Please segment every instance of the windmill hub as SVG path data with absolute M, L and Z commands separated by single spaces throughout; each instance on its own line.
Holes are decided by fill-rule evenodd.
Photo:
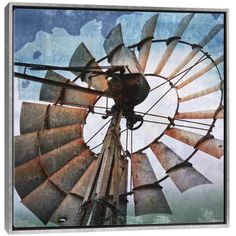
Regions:
M 143 74 L 137 73 L 131 74 L 119 74 L 113 75 L 112 79 L 108 83 L 109 91 L 113 94 L 115 94 L 115 106 L 113 107 L 113 111 L 117 109 L 122 109 L 124 115 L 127 121 L 127 128 L 132 130 L 141 127 L 143 120 L 142 116 L 138 115 L 134 113 L 134 107 L 139 104 L 143 102 L 147 97 L 150 91 L 150 87 L 145 78 Z M 135 127 L 133 126 L 139 121 L 139 125 Z

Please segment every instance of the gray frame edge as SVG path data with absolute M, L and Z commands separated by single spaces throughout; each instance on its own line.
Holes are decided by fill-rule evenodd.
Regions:
M 8 4 L 5 8 L 5 48 L 5 88 L 5 197 L 4 201 L 5 205 L 5 229 L 8 233 L 12 233 L 13 220 L 12 209 L 13 208 L 12 203 L 13 196 L 12 189 L 12 156 L 13 154 L 12 149 L 13 125 L 12 121 L 13 117 L 12 110 L 13 112 L 13 95 L 12 90 L 13 86 L 12 79 L 12 44 L 13 40 L 12 35 L 12 4 Z

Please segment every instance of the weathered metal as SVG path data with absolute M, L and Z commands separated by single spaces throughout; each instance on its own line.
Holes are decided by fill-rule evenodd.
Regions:
M 217 158 L 221 158 L 224 153 L 224 146 L 223 141 L 212 137 L 206 138 L 202 135 L 187 131 L 174 128 L 169 128 L 171 129 L 167 129 L 164 133 L 169 136 L 180 141 L 193 147 L 195 147 L 202 151 L 211 155 Z
M 150 147 L 162 166 L 167 172 L 169 176 L 172 180 L 181 193 L 193 187 L 204 184 L 210 184 L 211 182 L 194 168 L 192 166 L 189 162 L 186 162 L 173 151 L 171 149 L 161 142 L 151 143 Z
M 154 74 L 159 75 L 167 62 L 172 54 L 182 35 L 186 29 L 187 27 L 190 23 L 194 15 L 193 13 L 191 14 L 189 14 L 182 19 L 179 24 L 174 34 L 175 37 L 169 42 L 167 47 L 159 62 L 157 67 Z
M 199 43 L 199 44 L 192 48 L 192 50 L 181 62 L 168 76 L 168 79 L 170 79 L 173 77 L 183 69 L 197 54 L 201 49 L 203 47 L 210 42 L 219 31 L 223 28 L 223 24 L 216 24 L 212 29 Z M 180 88 L 179 86 L 176 87 Z
M 152 43 L 153 36 L 157 23 L 158 18 L 159 14 L 152 16 L 144 25 L 142 29 L 141 36 L 141 44 L 142 45 L 138 46 L 139 54 L 139 61 L 141 69 L 141 73 L 142 71 L 144 73 L 149 56 L 150 51 Z
M 51 176 L 49 178 L 53 183 L 61 189 L 66 192 L 70 191 L 74 186 L 95 158 L 92 153 L 89 149 L 87 149 L 84 151 L 64 165 L 64 166 Z
M 179 113 L 175 115 L 175 118 L 180 119 L 212 119 L 210 118 L 223 119 L 224 117 L 224 108 L 222 107 L 217 114 L 215 110 L 207 110 L 191 112 L 187 112 Z
M 80 92 L 70 89 L 64 89 L 59 87 L 46 84 L 42 84 L 40 92 L 40 101 L 43 101 L 55 103 L 57 102 L 68 105 L 76 106 L 80 107 L 81 105 L 90 106 L 88 105 L 93 105 L 97 98 L 97 95 L 91 94 L 87 92 Z M 76 84 L 67 80 L 67 79 L 53 71 L 48 71 L 45 76 L 46 79 L 50 79 L 51 80 L 69 84 L 76 85 Z
M 37 131 L 41 131 L 41 129 L 48 129 L 61 127 L 76 124 L 84 124 L 87 113 L 86 109 L 73 108 L 69 107 L 61 106 L 50 106 L 46 105 L 24 102 L 22 104 L 20 118 L 20 130 L 21 134 L 29 133 Z
M 61 146 L 81 137 L 81 125 L 72 125 L 59 128 L 55 128 L 38 132 L 29 133 L 17 136 L 14 137 L 14 152 L 15 166 L 18 166 L 34 158 L 39 155 L 46 153 Z
M 206 89 L 200 91 L 189 95 L 181 98 L 179 100 L 180 103 L 184 102 L 200 97 L 213 93 L 219 91 L 222 87 L 222 82 L 220 82 L 220 83 L 216 85 Z
M 183 81 L 183 82 L 176 86 L 176 87 L 178 90 L 182 88 L 190 83 L 194 81 L 212 69 L 216 67 L 215 66 L 223 62 L 224 60 L 224 55 L 223 55 L 219 57 L 213 62 L 212 62 L 202 69 L 197 72 L 193 75 Z
M 55 211 L 66 196 L 66 194 L 60 190 L 53 184 L 49 181 L 47 179 L 45 182 L 28 195 L 23 199 L 22 198 L 22 203 L 29 209 L 45 224 L 47 224 L 47 223 L 54 211 Z
M 146 214 L 161 213 L 171 214 L 170 208 L 162 191 L 162 187 L 160 185 L 152 186 L 149 185 L 157 182 L 157 179 L 152 168 L 147 156 L 145 153 L 136 153 L 131 155 L 131 171 L 133 180 L 134 194 L 135 211 L 135 215 L 138 216 Z

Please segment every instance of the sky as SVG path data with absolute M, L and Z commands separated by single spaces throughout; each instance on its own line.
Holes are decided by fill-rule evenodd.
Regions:
M 15 61 L 67 66 L 71 56 L 78 45 L 83 41 L 97 60 L 106 55 L 102 46 L 106 35 L 116 24 L 121 23 L 123 32 L 124 41 L 127 46 L 139 41 L 142 24 L 156 12 L 141 12 L 91 11 L 87 12 L 83 11 L 69 10 L 15 9 Z M 199 151 L 191 161 L 196 169 L 212 181 L 212 185 L 199 186 L 180 194 L 169 178 L 162 183 L 164 193 L 170 205 L 173 215 L 151 215 L 140 217 L 133 217 L 132 197 L 130 199 L 128 224 L 171 223 L 187 223 L 220 222 L 223 218 L 223 158 L 219 160 Z M 192 43 L 198 43 L 203 37 L 203 28 L 206 33 L 215 25 L 223 22 L 223 16 L 199 13 L 195 15 L 189 26 L 183 35 L 182 39 Z M 40 89 L 40 84 L 20 80 L 15 82 L 15 93 L 19 96 L 15 96 L 15 135 L 19 134 L 18 128 L 21 102 L 26 100 L 37 102 Z M 173 35 L 178 23 L 186 13 L 167 13 L 162 12 L 159 17 L 157 26 L 154 35 L 155 39 L 167 38 Z M 44 226 L 32 214 L 29 210 L 22 205 L 15 191 L 15 226 Z M 165 127 L 155 126 L 146 124 L 135 133 L 135 149 L 146 145 L 162 132 Z M 219 102 L 220 93 L 215 93 L 192 103 L 188 102 L 180 107 L 180 111 L 189 111 L 209 109 L 215 109 Z M 180 91 L 181 96 L 214 85 L 218 82 L 216 70 L 212 70 L 194 83 Z M 223 29 L 217 35 L 204 49 L 215 59 L 224 53 L 223 37 Z M 163 101 L 158 107 L 158 114 L 173 115 L 177 106 L 176 95 L 173 91 Z M 169 71 L 183 55 L 187 54 L 190 49 L 186 46 L 177 48 L 163 71 L 163 75 L 167 75 Z M 162 141 L 174 148 L 175 152 L 184 158 L 193 151 L 191 147 L 182 146 L 179 142 L 174 142 L 171 138 L 165 137 Z M 86 140 L 104 122 L 95 116 L 89 115 L 84 134 Z M 149 60 L 148 71 L 153 71 L 164 50 L 164 45 L 154 45 Z M 147 152 L 157 178 L 161 178 L 165 173 L 148 148 Z M 144 103 L 136 108 L 143 110 L 169 86 L 153 93 Z M 214 132 L 215 137 L 223 139 L 223 122 L 217 122 Z M 91 145 L 95 145 L 106 134 L 104 130 Z M 158 85 L 161 81 L 148 78 L 149 82 L 152 86 Z M 43 77 L 45 72 L 37 72 L 37 76 Z M 223 76 L 223 66 L 222 63 L 219 67 Z M 144 131 L 150 135 L 143 137 Z

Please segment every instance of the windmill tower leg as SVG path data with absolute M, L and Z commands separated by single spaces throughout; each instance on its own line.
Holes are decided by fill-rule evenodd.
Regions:
M 119 168 L 119 163 L 122 158 L 121 153 L 121 147 L 119 135 L 120 135 L 120 122 L 122 111 L 118 109 L 114 111 L 112 120 L 106 134 L 101 152 L 98 156 L 97 160 L 96 167 L 91 177 L 89 185 L 82 205 L 81 212 L 79 217 L 79 221 L 80 225 L 94 225 L 92 226 L 104 225 L 107 217 L 111 219 L 111 224 L 118 224 L 119 195 L 119 187 L 121 178 Z

